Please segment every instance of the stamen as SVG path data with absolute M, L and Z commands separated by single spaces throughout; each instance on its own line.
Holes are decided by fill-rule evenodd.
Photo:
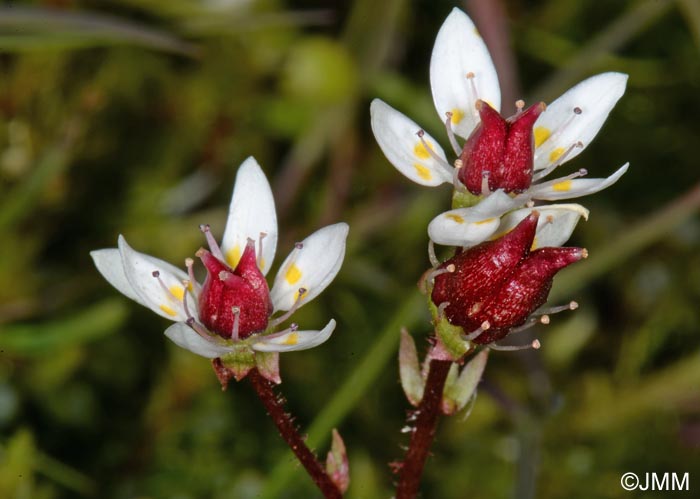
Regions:
M 571 123 L 576 117 L 581 115 L 583 111 L 580 107 L 573 107 L 573 113 L 568 117 L 566 121 L 555 130 L 553 132 L 543 143 L 545 143 L 548 141 L 553 141 L 560 136 L 563 132 Z M 541 145 L 535 151 L 534 159 L 538 159 L 542 151 Z
M 192 289 L 196 296 L 198 296 L 201 290 L 201 287 L 195 278 L 193 269 L 194 261 L 192 258 L 185 258 L 185 264 L 187 269 L 189 280 L 189 282 L 192 287 Z
M 435 247 L 433 239 L 429 239 L 428 248 L 428 254 L 431 265 L 434 269 L 440 265 L 440 262 L 437 257 L 435 253 Z
M 297 323 L 292 323 L 287 329 L 270 334 L 262 336 L 262 338 L 267 339 L 273 339 L 279 337 L 280 337 L 291 332 L 293 332 L 297 331 L 299 327 Z
M 442 275 L 447 273 L 451 273 L 455 272 L 456 268 L 454 264 L 448 264 L 445 268 L 441 269 L 437 269 L 429 272 L 426 278 L 427 281 L 432 283 L 437 276 Z
M 558 306 L 542 309 L 536 312 L 534 312 L 538 315 L 543 314 L 554 314 L 559 313 L 565 311 L 573 310 L 577 309 L 579 305 L 576 301 L 572 301 L 565 305 Z
M 466 192 L 466 188 L 459 179 L 459 172 L 463 165 L 463 161 L 460 159 L 456 159 L 454 162 L 454 168 L 452 172 L 453 178 L 453 184 L 456 190 L 463 192 Z
M 455 155 L 460 156 L 462 148 L 460 147 L 453 130 L 451 124 L 453 113 L 451 112 L 446 112 L 446 116 L 445 125 L 448 138 L 455 154 Z
M 556 179 L 538 184 L 535 184 L 537 188 L 547 187 L 570 180 L 587 175 L 588 171 L 582 167 L 576 172 L 566 176 Z
M 152 276 L 157 279 L 158 282 L 168 298 L 169 299 L 176 302 L 179 301 L 178 299 L 172 292 L 165 284 L 162 280 L 160 276 L 160 271 L 156 270 L 152 272 Z
M 487 348 L 498 351 L 518 351 L 522 350 L 533 349 L 538 350 L 541 346 L 540 340 L 534 339 L 531 344 L 518 346 L 503 345 L 499 345 L 495 343 L 489 344 Z
M 187 302 L 187 298 L 189 293 L 187 291 L 190 285 L 190 281 L 188 280 L 183 280 L 182 282 L 184 289 L 184 291 L 182 299 L 183 308 L 187 319 L 188 319 L 193 316 L 190 314 Z
M 434 160 L 442 167 L 451 175 L 453 174 L 452 168 L 447 161 L 442 158 L 435 153 L 424 138 L 425 133 L 422 129 L 415 133 L 419 138 L 423 146 L 433 160 Z
M 479 328 L 467 334 L 462 337 L 465 341 L 471 341 L 475 339 L 491 327 L 489 321 L 484 321 Z
M 520 99 L 515 102 L 516 110 L 516 114 L 521 114 L 525 106 L 525 104 L 524 100 Z
M 444 314 L 445 309 L 450 305 L 450 302 L 442 302 L 438 307 L 437 316 L 438 320 L 441 320 Z
M 467 72 L 466 77 L 469 81 L 470 88 L 473 100 L 476 104 L 480 100 L 478 92 L 476 86 L 475 81 L 475 74 L 472 72 Z M 475 116 L 479 117 L 478 107 L 475 106 L 474 113 Z
M 262 254 L 263 256 L 263 239 L 267 236 L 267 232 L 260 232 L 259 234 L 258 247 L 258 252 L 256 260 L 258 267 L 261 267 L 261 262 L 264 260 Z
M 226 261 L 222 252 L 218 244 L 211 233 L 209 224 L 200 224 L 200 230 L 205 236 L 208 245 L 212 254 L 218 259 L 222 262 Z
M 200 324 L 196 321 L 194 317 L 188 317 L 185 323 L 190 327 L 200 336 L 204 339 L 208 341 L 213 341 L 212 335 L 208 332 L 204 326 Z
M 534 182 L 546 176 L 562 164 L 575 148 L 584 148 L 583 142 L 579 141 L 570 146 L 550 165 L 544 169 L 540 171 L 533 176 L 533 182 Z
M 234 305 L 231 309 L 234 316 L 234 322 L 232 332 L 231 339 L 238 342 L 239 336 L 240 311 L 240 307 Z
M 304 288 L 299 288 L 297 296 L 292 306 L 289 310 L 279 317 L 275 318 L 270 321 L 270 326 L 275 327 L 284 322 L 292 316 L 301 305 L 302 299 L 304 295 L 308 290 Z
M 483 196 L 488 196 L 491 192 L 489 186 L 489 180 L 490 172 L 488 171 L 482 171 L 482 177 L 481 192 Z

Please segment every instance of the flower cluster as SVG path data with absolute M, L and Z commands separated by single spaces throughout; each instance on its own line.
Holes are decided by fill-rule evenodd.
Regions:
M 535 206 L 538 201 L 557 201 L 592 194 L 613 185 L 628 169 L 627 163 L 607 178 L 588 179 L 583 169 L 553 180 L 545 180 L 546 176 L 582 152 L 597 134 L 611 110 L 625 91 L 627 76 L 620 73 L 604 73 L 589 78 L 570 89 L 549 105 L 539 101 L 526 109 L 523 101 L 515 102 L 515 114 L 505 119 L 500 113 L 501 99 L 497 75 L 485 44 L 469 17 L 458 9 L 454 9 L 443 24 L 436 38 L 430 65 L 430 80 L 433 100 L 456 158 L 451 164 L 438 142 L 409 118 L 379 99 L 371 103 L 371 125 L 378 144 L 389 161 L 410 180 L 425 186 L 437 186 L 447 182 L 454 186 L 452 209 L 435 217 L 427 227 L 431 243 L 457 246 L 457 255 L 441 264 L 431 255 L 435 270 L 429 273 L 430 292 L 437 319 L 459 329 L 462 339 L 487 345 L 502 338 L 511 331 L 531 324 L 536 310 L 545 303 L 555 272 L 586 256 L 586 250 L 578 248 L 560 248 L 569 238 L 579 220 L 588 218 L 588 210 L 579 204 L 555 204 Z M 461 146 L 457 137 L 465 140 Z
M 277 244 L 277 222 L 274 201 L 269 184 L 257 162 L 251 157 L 242 164 L 238 171 L 222 243 L 218 245 L 206 224 L 201 227 L 210 249 L 199 249 L 196 254 L 208 272 L 201 286 L 194 277 L 193 259 L 186 259 L 187 273 L 162 260 L 137 252 L 129 246 L 123 236 L 119 236 L 118 247 L 93 251 L 91 255 L 98 269 L 109 283 L 126 296 L 166 318 L 176 322 L 165 331 L 166 336 L 180 346 L 194 353 L 217 361 L 218 372 L 229 369 L 238 380 L 255 366 L 271 380 L 279 382 L 276 353 L 307 349 L 321 344 L 329 338 L 336 324 L 332 318 L 322 330 L 299 330 L 295 323 L 282 330 L 276 330 L 299 308 L 320 294 L 336 276 L 343 262 L 348 226 L 344 222 L 324 227 L 297 244 L 282 264 L 270 291 L 265 277 L 273 262 Z

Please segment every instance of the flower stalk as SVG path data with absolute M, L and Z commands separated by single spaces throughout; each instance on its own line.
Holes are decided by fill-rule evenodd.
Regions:
M 423 470 L 435 436 L 440 412 L 445 384 L 452 362 L 447 360 L 432 359 L 430 362 L 428 375 L 422 400 L 415 412 L 415 424 L 405 458 L 401 466 L 398 485 L 396 492 L 396 499 L 413 499 L 418 495 Z
M 329 476 L 322 465 L 314 454 L 307 446 L 304 438 L 300 435 L 291 415 L 284 410 L 286 401 L 282 395 L 275 393 L 274 388 L 275 384 L 264 377 L 254 368 L 248 373 L 248 379 L 276 426 L 280 434 L 326 499 L 342 499 L 342 493 Z

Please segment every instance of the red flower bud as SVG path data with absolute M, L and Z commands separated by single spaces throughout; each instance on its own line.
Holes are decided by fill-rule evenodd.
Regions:
M 250 239 L 235 269 L 233 269 L 204 249 L 200 249 L 197 253 L 207 270 L 207 275 L 199 296 L 199 320 L 208 330 L 228 339 L 237 333 L 238 338 L 244 338 L 267 327 L 272 308 L 267 282 L 257 266 L 254 242 Z M 238 319 L 236 324 L 236 314 Z
M 536 120 L 545 108 L 544 103 L 538 103 L 506 120 L 486 102 L 479 100 L 477 106 L 481 120 L 465 143 L 460 158 L 463 165 L 458 174 L 460 180 L 472 194 L 478 195 L 482 194 L 482 182 L 484 175 L 488 175 L 488 185 L 490 192 L 501 188 L 506 192 L 522 192 L 529 188 L 532 180 L 534 155 L 534 140 L 533 127 Z
M 442 264 L 441 269 L 454 264 L 454 271 L 436 275 L 431 299 L 438 306 L 446 301 L 450 304 L 444 308 L 445 317 L 452 324 L 462 327 L 466 333 L 477 330 L 485 321 L 491 326 L 475 339 L 475 343 L 484 344 L 499 340 L 506 336 L 511 329 L 525 323 L 530 315 L 546 301 L 555 273 L 587 255 L 586 250 L 579 248 L 546 248 L 530 251 L 536 232 L 538 216 L 537 212 L 533 212 L 506 235 L 493 241 L 486 242 L 462 252 Z

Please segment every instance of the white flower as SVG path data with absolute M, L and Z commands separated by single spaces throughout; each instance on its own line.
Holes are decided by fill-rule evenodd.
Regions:
M 442 214 L 430 223 L 430 237 L 435 243 L 466 246 L 477 244 L 497 233 L 503 223 L 497 220 L 502 214 L 537 200 L 552 201 L 575 198 L 597 192 L 615 183 L 628 169 L 627 163 L 606 179 L 578 179 L 586 173 L 585 169 L 552 181 L 541 181 L 559 166 L 580 154 L 596 135 L 614 106 L 625 91 L 627 74 L 608 72 L 588 78 L 570 89 L 548 106 L 535 121 L 533 131 L 535 149 L 531 167 L 527 173 L 534 182 L 526 189 L 518 189 L 513 197 L 503 193 L 484 207 L 475 206 Z M 484 103 L 500 111 L 501 99 L 497 75 L 486 46 L 470 18 L 456 7 L 446 19 L 437 36 L 430 62 L 430 83 L 435 107 L 446 128 L 454 153 L 459 157 L 465 153 L 454 135 L 468 139 L 480 124 L 480 109 Z M 422 185 L 437 186 L 446 182 L 453 183 L 457 192 L 467 192 L 458 176 L 462 161 L 455 161 L 457 168 L 453 167 L 439 143 L 409 118 L 379 99 L 371 103 L 371 124 L 376 140 L 389 161 L 403 174 L 411 180 Z M 583 213 L 577 204 L 550 212 L 550 225 L 561 217 L 567 221 L 554 224 L 559 234 L 570 233 L 571 213 Z M 486 176 L 478 191 L 471 193 L 484 196 L 483 204 L 499 192 L 498 187 L 491 187 Z M 517 103 L 519 114 L 523 103 Z
M 186 261 L 187 273 L 161 260 L 135 251 L 127 243 L 123 236 L 119 236 L 118 247 L 93 251 L 91 255 L 98 269 L 110 284 L 125 295 L 163 317 L 177 322 L 165 331 L 166 336 L 178 345 L 196 354 L 212 359 L 227 356 L 245 349 L 261 352 L 284 352 L 311 348 L 327 341 L 337 324 L 332 318 L 322 330 L 299 331 L 295 324 L 285 330 L 276 332 L 275 327 L 287 320 L 292 313 L 322 292 L 336 276 L 343 262 L 348 226 L 344 222 L 324 227 L 297 244 L 280 268 L 270 292 L 263 277 L 271 267 L 277 247 L 277 221 L 274 202 L 269 184 L 257 162 L 251 156 L 239 167 L 221 247 L 217 245 L 207 226 L 202 226 L 212 253 L 199 250 L 205 263 L 213 257 L 224 270 L 212 276 L 202 286 L 194 280 L 191 258 Z M 204 327 L 204 323 L 222 324 L 217 314 L 227 315 L 233 324 L 230 331 L 211 331 Z M 225 310 L 199 309 L 205 293 L 216 293 L 215 297 Z M 250 330 L 253 324 L 263 323 L 263 328 Z M 252 268 L 244 267 L 246 258 L 253 262 Z M 254 311 L 247 311 L 246 306 L 254 307 Z M 212 292 L 214 286 L 221 288 Z M 211 316 L 202 317 L 203 312 Z

